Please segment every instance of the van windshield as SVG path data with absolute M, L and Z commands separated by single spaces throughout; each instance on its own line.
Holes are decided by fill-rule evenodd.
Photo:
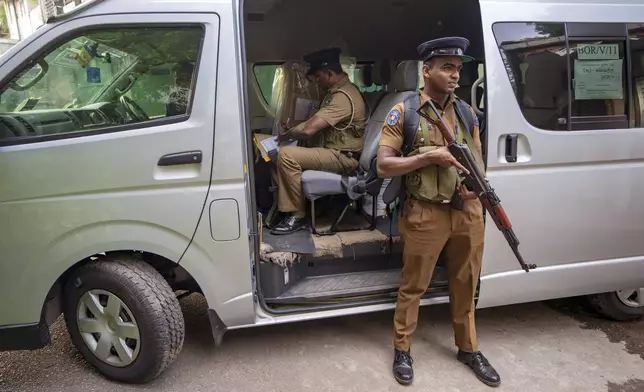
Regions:
M 204 26 L 196 24 L 188 26 L 169 25 L 164 26 L 127 27 L 115 26 L 97 27 L 72 37 L 65 37 L 45 48 L 39 56 L 24 62 L 14 78 L 0 87 L 0 140 L 30 137 L 56 137 L 60 133 L 85 132 L 190 114 L 197 60 L 204 36 Z
M 85 106 L 93 101 L 96 97 L 100 95 L 103 89 L 111 84 L 127 69 L 139 59 L 135 54 L 125 52 L 98 42 L 87 36 L 81 36 L 57 47 L 47 55 L 22 73 L 9 84 L 0 95 L 0 112 L 16 112 L 24 110 L 43 110 Z

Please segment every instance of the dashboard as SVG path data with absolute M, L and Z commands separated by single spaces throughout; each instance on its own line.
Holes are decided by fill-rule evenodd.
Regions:
M 108 102 L 102 102 L 78 108 L 41 110 L 33 110 L 21 112 L 0 113 L 0 140 L 8 138 L 38 136 L 75 132 L 126 124 L 133 121 L 126 110 L 119 104 Z

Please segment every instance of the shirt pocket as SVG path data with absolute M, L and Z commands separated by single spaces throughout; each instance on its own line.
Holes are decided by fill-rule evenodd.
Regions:
M 439 130 L 436 127 L 432 126 L 432 127 L 429 131 L 429 145 L 432 146 L 444 146 L 446 145 L 443 137 Z
M 428 145 L 429 145 L 425 139 L 424 138 L 421 128 L 419 128 L 416 133 L 414 139 L 414 141 L 412 145 L 412 150 L 417 150 L 421 147 Z

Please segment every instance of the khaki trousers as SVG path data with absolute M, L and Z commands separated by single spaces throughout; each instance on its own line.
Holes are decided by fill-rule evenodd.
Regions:
M 312 148 L 302 147 L 286 146 L 280 148 L 277 161 L 278 205 L 278 209 L 282 212 L 294 212 L 303 217 L 306 212 L 306 205 L 304 197 L 302 193 L 301 176 L 303 170 L 316 170 L 332 172 L 340 174 L 348 174 L 356 170 L 358 165 L 358 161 L 343 154 L 339 151 L 325 148 Z
M 474 316 L 474 298 L 481 266 L 484 243 L 484 224 L 482 214 L 482 205 L 478 199 L 465 201 L 465 205 L 462 211 L 451 209 L 449 204 L 433 204 L 407 198 L 399 225 L 403 243 L 403 260 L 402 281 L 398 293 L 394 319 L 394 347 L 400 350 L 409 350 L 411 343 L 411 337 L 417 326 L 420 300 L 428 288 L 440 253 L 445 248 L 445 261 L 449 284 L 449 294 L 453 332 L 456 346 L 464 351 L 473 352 L 478 350 Z

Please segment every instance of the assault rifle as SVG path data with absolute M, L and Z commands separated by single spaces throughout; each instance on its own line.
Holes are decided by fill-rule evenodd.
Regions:
M 521 266 L 527 273 L 531 269 L 535 269 L 537 265 L 533 264 L 527 265 L 518 249 L 519 241 L 513 230 L 510 220 L 501 205 L 500 200 L 481 171 L 467 145 L 458 142 L 449 130 L 443 119 L 429 98 L 418 110 L 417 113 L 438 128 L 447 143 L 447 147 L 450 152 L 470 173 L 463 179 L 463 184 L 466 188 L 475 193 L 486 209 L 498 228 L 503 234 Z M 428 104 L 436 116 L 436 121 L 422 111 Z

